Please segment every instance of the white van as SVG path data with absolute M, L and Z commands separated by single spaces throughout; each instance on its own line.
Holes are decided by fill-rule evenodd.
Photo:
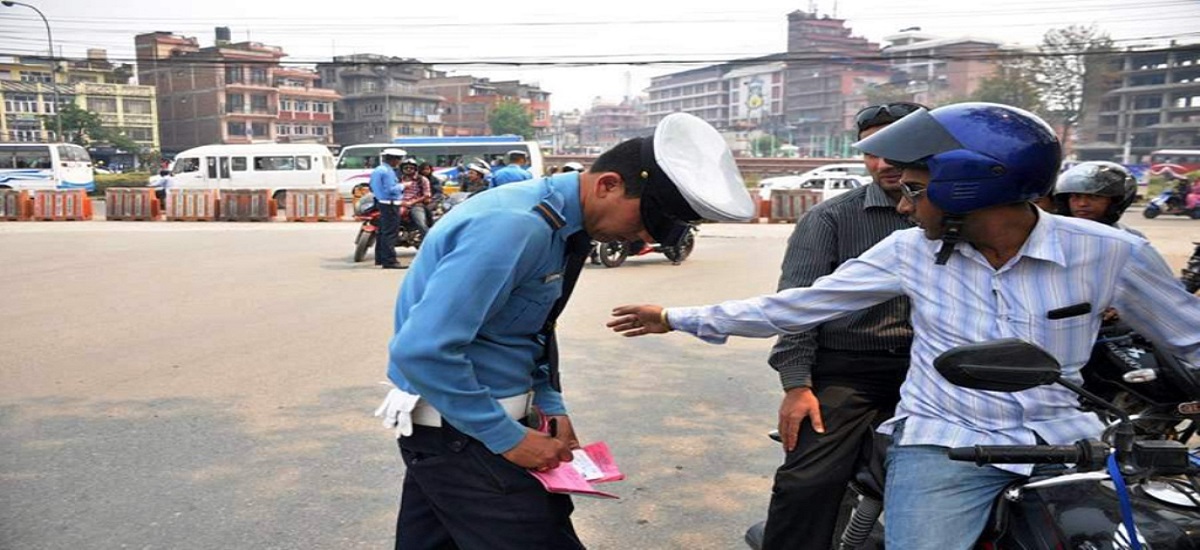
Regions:
M 94 190 L 95 186 L 90 156 L 84 148 L 78 145 L 67 143 L 2 143 L 0 147 L 0 189 L 32 190 L 75 189 L 84 189 L 90 192 Z
M 337 182 L 333 156 L 327 147 L 316 144 L 233 144 L 201 146 L 183 151 L 175 157 L 172 170 L 171 187 L 189 189 L 269 189 L 276 200 L 282 205 L 285 198 L 285 190 L 291 188 L 323 188 L 336 189 Z

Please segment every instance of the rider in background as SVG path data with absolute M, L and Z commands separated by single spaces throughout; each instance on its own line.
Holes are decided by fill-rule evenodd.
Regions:
M 525 165 L 528 161 L 528 156 L 526 152 L 519 150 L 512 150 L 507 153 L 508 164 L 495 172 L 492 181 L 492 187 L 498 187 L 510 183 L 533 179 L 533 174 L 526 169 Z
M 408 215 L 423 237 L 428 231 L 428 225 L 429 215 L 426 206 L 432 199 L 432 193 L 429 180 L 418 173 L 418 164 L 416 160 L 411 158 L 406 158 L 400 164 L 401 174 L 400 183 L 404 188 L 400 205 L 401 209 L 400 214 L 401 219 Z
M 429 162 L 421 162 L 418 167 L 418 174 L 427 179 L 429 183 L 432 196 L 434 200 L 441 198 L 444 194 L 443 189 L 445 181 L 439 176 L 434 174 L 433 167 Z M 427 207 L 431 201 L 426 201 Z
M 1121 229 L 1139 237 L 1146 238 L 1143 234 L 1118 222 L 1124 212 L 1136 198 L 1137 188 L 1137 181 L 1130 172 L 1120 164 L 1103 161 L 1092 161 L 1081 163 L 1064 172 L 1058 177 L 1053 193 L 1057 214 L 1091 220 Z

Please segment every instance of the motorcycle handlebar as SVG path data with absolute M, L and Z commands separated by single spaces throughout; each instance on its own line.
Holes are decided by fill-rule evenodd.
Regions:
M 1023 463 L 1042 464 L 1081 463 L 1083 454 L 1077 445 L 1037 445 L 989 446 L 977 445 L 972 447 L 953 448 L 949 450 L 949 459 L 959 461 L 972 461 L 979 465 L 998 463 Z

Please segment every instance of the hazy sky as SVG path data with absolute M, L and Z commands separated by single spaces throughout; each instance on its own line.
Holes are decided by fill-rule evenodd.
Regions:
M 68 56 L 82 56 L 88 47 L 106 47 L 112 60 L 133 60 L 133 34 L 151 31 L 168 31 L 198 38 L 202 46 L 212 45 L 214 26 L 231 26 L 234 41 L 251 40 L 281 47 L 290 55 L 284 61 L 317 62 L 334 55 L 368 52 L 449 63 L 438 68 L 497 79 L 518 78 L 549 90 L 554 111 L 588 107 L 594 97 L 617 101 L 628 92 L 637 95 L 648 85 L 650 76 L 738 58 L 786 51 L 786 13 L 811 6 L 809 1 L 760 0 L 753 2 L 665 2 L 606 0 L 597 2 L 444 0 L 440 2 L 343 0 L 338 2 L 255 0 L 107 0 L 24 0 L 39 7 L 49 19 L 57 48 Z M 1123 46 L 1133 46 L 1164 37 L 1178 37 L 1181 42 L 1200 42 L 1200 0 L 1012 0 L 1008 2 L 965 0 L 822 0 L 815 2 L 821 13 L 838 13 L 857 34 L 876 41 L 904 27 L 919 26 L 926 32 L 947 36 L 970 35 L 1035 45 L 1047 29 L 1070 24 L 1098 24 Z M 46 36 L 41 22 L 29 8 L 0 6 L 0 53 L 37 53 L 46 51 Z M 503 63 L 461 65 L 472 62 Z

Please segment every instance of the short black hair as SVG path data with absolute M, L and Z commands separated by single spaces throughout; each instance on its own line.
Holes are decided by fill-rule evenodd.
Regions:
M 624 197 L 635 198 L 641 197 L 644 186 L 644 181 L 641 176 L 643 170 L 641 154 L 643 140 L 648 138 L 633 138 L 617 145 L 600 155 L 587 171 L 591 173 L 612 172 L 618 173 L 624 181 Z

